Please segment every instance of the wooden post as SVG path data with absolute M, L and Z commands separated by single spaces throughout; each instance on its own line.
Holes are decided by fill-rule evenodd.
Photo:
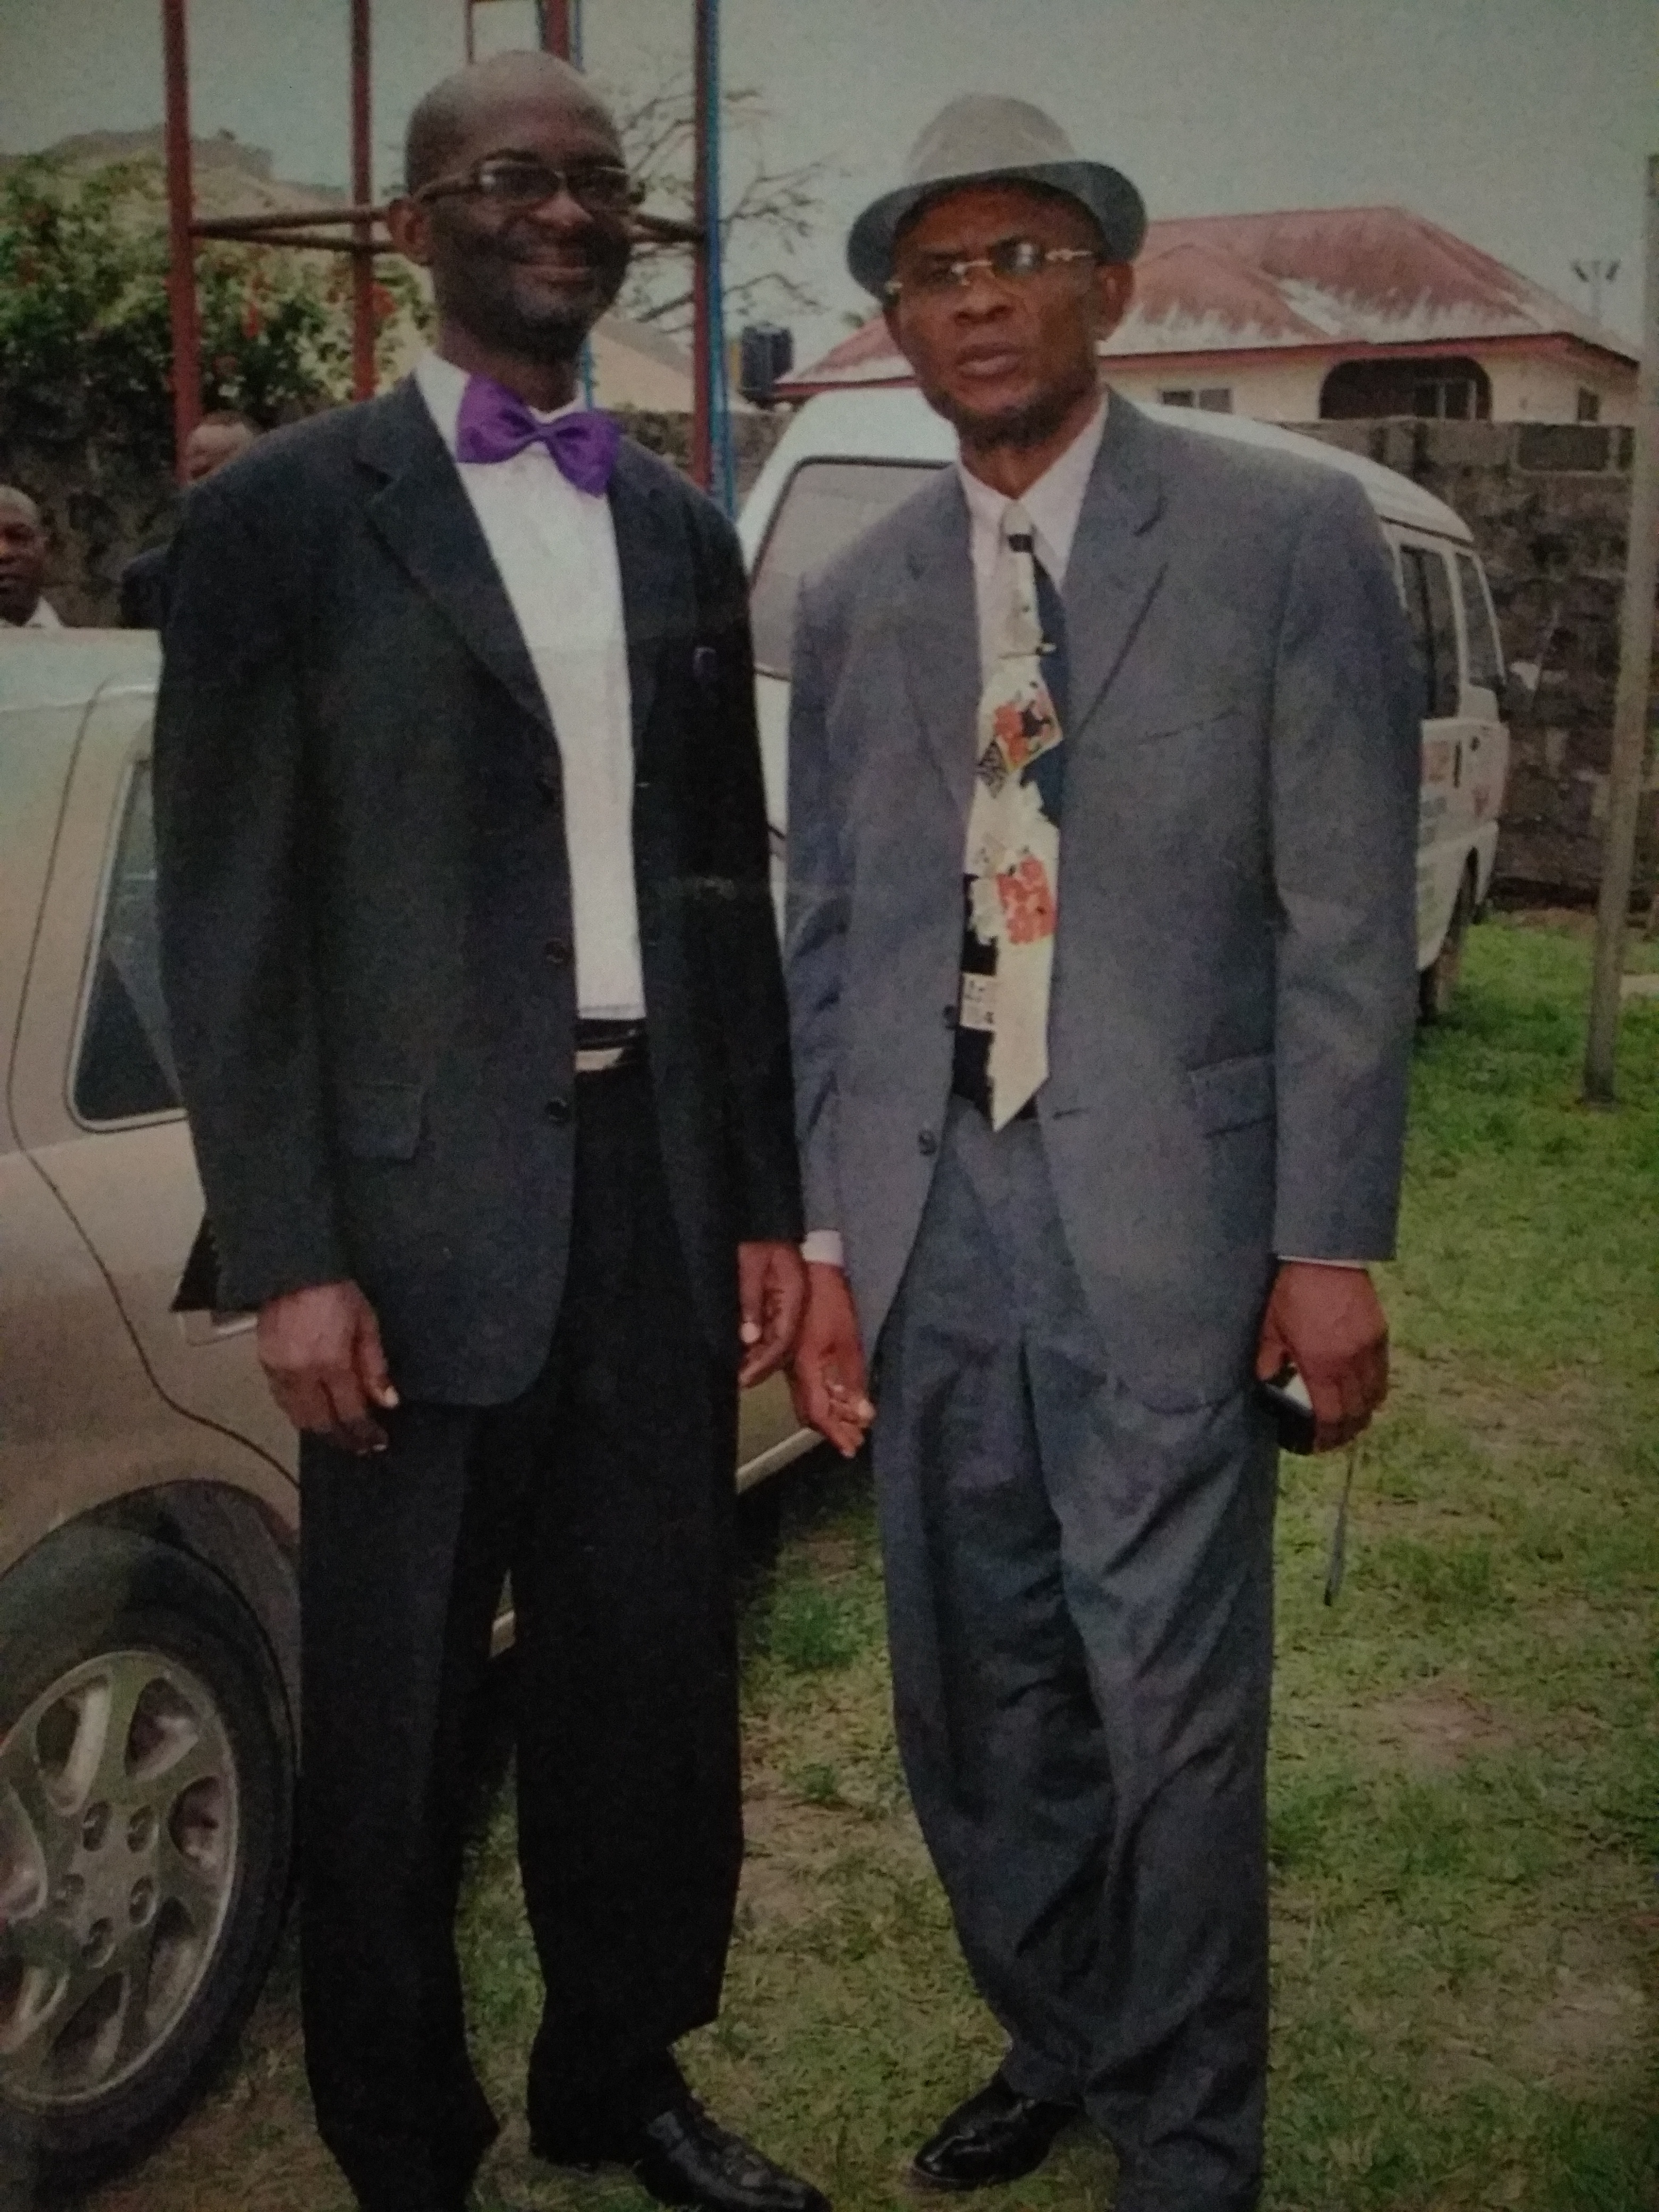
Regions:
M 1642 787 L 1646 766 L 1656 592 L 1659 588 L 1659 155 L 1647 162 L 1643 346 L 1632 456 L 1630 519 L 1620 630 L 1620 653 L 1583 1095 L 1591 1103 L 1613 1102 L 1622 968 Z
M 169 248 L 168 290 L 171 329 L 175 474 L 184 482 L 185 447 L 201 416 L 200 331 L 191 224 L 193 218 L 193 183 L 190 121 L 185 0 L 162 0 L 166 114 L 165 137 Z
M 350 112 L 352 199 L 355 205 L 367 209 L 373 202 L 371 114 L 371 39 L 370 0 L 350 0 Z M 366 220 L 353 226 L 353 397 L 360 401 L 374 396 L 377 385 L 375 333 L 374 306 L 374 266 L 371 223 Z
M 572 59 L 571 0 L 539 0 L 542 40 L 544 49 L 565 60 Z

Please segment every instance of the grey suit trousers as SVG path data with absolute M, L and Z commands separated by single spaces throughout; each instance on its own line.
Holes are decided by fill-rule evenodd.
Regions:
M 1005 2073 L 1024 2094 L 1082 2105 L 1115 2143 L 1122 2165 L 1120 2212 L 1237 2212 L 1259 2194 L 1267 2051 L 1267 1962 L 1264 1779 L 1271 1665 L 1274 1436 L 1251 1390 L 1192 1412 L 1154 1413 L 1125 1390 L 1085 1305 L 1051 1189 L 1040 1123 L 1018 1121 L 995 1136 L 976 1109 L 953 1100 L 917 1239 L 879 1346 L 874 1450 L 887 1577 L 897 1738 L 914 1800 L 979 1989 L 1012 2039 Z

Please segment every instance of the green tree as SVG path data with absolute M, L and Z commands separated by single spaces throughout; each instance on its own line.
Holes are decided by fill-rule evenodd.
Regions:
M 167 470 L 172 450 L 171 338 L 166 286 L 168 258 L 161 182 L 153 164 L 126 163 L 79 175 L 48 155 L 22 160 L 0 176 L 0 449 L 83 447 L 94 460 L 100 452 L 136 473 Z M 238 409 L 266 425 L 349 397 L 349 279 L 343 258 L 216 243 L 203 246 L 197 260 L 204 407 Z M 383 351 L 425 313 L 413 276 L 398 268 L 378 278 L 374 299 Z

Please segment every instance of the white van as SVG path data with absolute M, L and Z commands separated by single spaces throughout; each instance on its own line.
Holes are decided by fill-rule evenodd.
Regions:
M 1138 404 L 1151 418 L 1203 434 L 1285 452 L 1354 477 L 1366 491 L 1394 556 L 1401 595 L 1419 650 L 1424 742 L 1416 902 L 1421 1009 L 1428 1020 L 1443 1012 L 1455 988 L 1465 933 L 1491 883 L 1508 764 L 1508 735 L 1498 713 L 1506 678 L 1487 583 L 1468 528 L 1451 508 L 1396 472 L 1312 439 L 1243 417 Z M 775 856 L 781 859 L 787 823 L 787 724 L 792 632 L 799 585 L 918 488 L 923 474 L 954 459 L 955 434 L 911 388 L 822 394 L 805 404 L 770 456 L 744 506 L 738 526 L 750 573 L 760 723 Z

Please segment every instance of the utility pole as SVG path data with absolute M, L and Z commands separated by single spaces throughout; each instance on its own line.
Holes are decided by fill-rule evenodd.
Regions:
M 1620 260 L 1615 258 L 1608 259 L 1575 260 L 1572 264 L 1574 273 L 1579 281 L 1586 285 L 1589 293 L 1591 319 L 1599 325 L 1602 319 L 1603 285 L 1610 285 L 1616 280 L 1620 264 Z
M 1642 356 L 1633 443 L 1630 518 L 1607 819 L 1583 1084 L 1586 1102 L 1613 1103 L 1623 957 L 1650 715 L 1656 592 L 1659 591 L 1659 155 L 1649 158 L 1646 178 Z

